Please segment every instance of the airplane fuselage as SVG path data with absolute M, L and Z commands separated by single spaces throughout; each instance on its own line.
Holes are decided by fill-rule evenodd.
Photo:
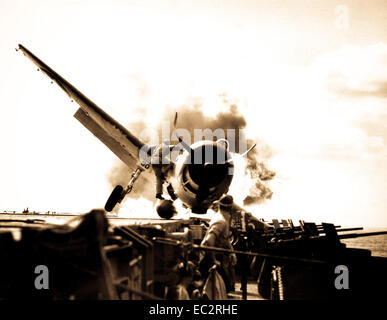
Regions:
M 232 181 L 233 177 L 233 163 L 229 161 L 232 155 L 221 145 L 216 142 L 204 140 L 191 145 L 192 152 L 185 151 L 178 158 L 175 165 L 173 174 L 170 179 L 173 188 L 176 195 L 187 207 L 191 208 L 193 213 L 205 213 L 211 204 L 227 192 Z

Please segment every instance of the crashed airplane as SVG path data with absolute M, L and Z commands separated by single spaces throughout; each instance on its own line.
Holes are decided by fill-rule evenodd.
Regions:
M 167 292 L 177 285 L 176 274 L 185 281 L 188 277 L 191 286 L 190 299 L 197 299 L 196 290 L 200 290 L 199 296 L 216 299 L 220 296 L 212 295 L 213 287 L 203 286 L 204 279 L 189 270 L 191 265 L 196 265 L 199 256 L 203 251 L 238 255 L 238 261 L 235 269 L 240 281 L 240 289 L 226 296 L 232 300 L 237 292 L 244 299 L 248 299 L 248 283 L 256 285 L 256 292 L 253 298 L 277 300 L 300 299 L 340 299 L 374 297 L 387 285 L 386 269 L 387 258 L 371 256 L 371 250 L 349 248 L 340 240 L 361 237 L 384 235 L 387 231 L 362 233 L 347 233 L 363 228 L 342 228 L 331 223 L 319 224 L 301 221 L 297 227 L 290 218 L 266 222 L 251 219 L 251 215 L 235 205 L 230 225 L 233 249 L 228 249 L 201 245 L 208 228 L 207 216 L 184 219 L 170 219 L 174 214 L 173 199 L 179 199 L 195 213 L 205 213 L 222 194 L 227 193 L 232 180 L 233 159 L 225 141 L 202 141 L 189 146 L 181 136 L 176 137 L 181 148 L 176 161 L 164 163 L 164 149 L 171 150 L 169 145 L 147 146 L 23 46 L 19 44 L 19 48 L 39 69 L 60 86 L 80 107 L 75 114 L 76 118 L 122 160 L 133 174 L 126 188 L 118 186 L 114 189 L 105 206 L 106 211 L 111 211 L 132 189 L 137 179 L 154 179 L 149 168 L 157 169 L 157 165 L 166 166 L 165 178 L 170 199 L 165 199 L 163 192 L 155 191 L 159 201 L 158 212 L 162 219 L 136 221 L 128 219 L 118 224 L 118 219 L 108 218 L 104 210 L 93 210 L 86 214 L 77 216 L 78 224 L 52 225 L 42 218 L 26 219 L 26 213 L 0 220 L 0 261 L 0 300 L 25 298 L 56 299 L 168 299 Z M 50 272 L 50 285 L 48 290 L 36 290 L 36 279 L 42 279 L 45 270 Z M 212 159 L 206 159 L 206 154 L 217 155 Z M 44 272 L 36 276 L 33 271 Z
M 119 158 L 127 165 L 128 169 L 134 173 L 125 189 L 121 184 L 115 187 L 105 205 L 105 210 L 110 212 L 132 189 L 137 179 L 143 179 L 148 180 L 152 179 L 149 168 L 153 167 L 159 187 L 156 196 L 159 200 L 157 211 L 162 218 L 170 218 L 177 212 L 172 202 L 177 199 L 181 200 L 184 206 L 191 209 L 193 213 L 205 214 L 210 206 L 224 194 L 227 193 L 233 177 L 233 169 L 234 163 L 231 153 L 228 149 L 228 140 L 220 139 L 216 141 L 205 140 L 196 142 L 190 146 L 186 143 L 181 136 L 177 136 L 180 145 L 147 145 L 104 111 L 71 84 L 22 45 L 18 48 L 45 74 L 61 88 L 73 100 L 78 103 L 80 107 L 73 116 L 101 141 Z M 162 193 L 162 185 L 165 180 L 168 185 L 167 189 L 169 199 L 165 199 Z M 243 157 L 254 148 L 255 144 L 242 154 Z M 177 112 L 173 124 L 177 124 Z M 176 157 L 170 156 L 175 152 Z

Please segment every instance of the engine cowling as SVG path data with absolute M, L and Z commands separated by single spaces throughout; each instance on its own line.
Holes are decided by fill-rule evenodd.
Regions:
M 201 141 L 191 145 L 191 152 L 186 151 L 181 155 L 177 161 L 175 171 L 175 177 L 172 182 L 174 190 L 179 199 L 187 206 L 191 208 L 193 213 L 206 213 L 209 206 L 227 192 L 232 181 L 233 175 L 233 164 L 231 160 L 231 155 L 224 145 L 211 141 Z

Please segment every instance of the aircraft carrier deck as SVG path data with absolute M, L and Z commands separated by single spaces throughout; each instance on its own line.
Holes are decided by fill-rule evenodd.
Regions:
M 201 250 L 219 251 L 227 255 L 227 250 L 213 247 L 204 248 L 199 245 L 204 234 L 202 226 L 210 219 L 188 216 L 184 219 L 123 218 L 109 215 L 103 210 L 94 210 L 84 215 L 23 213 L 0 213 L 0 241 L 2 249 L 0 258 L 3 262 L 0 267 L 0 299 L 18 299 L 22 297 L 36 299 L 92 299 L 115 300 L 164 299 L 165 292 L 176 276 L 176 264 L 195 260 Z M 348 248 L 339 240 L 361 236 L 361 234 L 347 234 L 360 228 L 345 229 L 329 224 L 302 223 L 301 227 L 289 225 L 284 219 L 281 223 L 274 219 L 269 228 L 260 230 L 235 230 L 233 246 L 238 258 L 236 269 L 237 279 L 235 290 L 228 294 L 229 299 L 257 300 L 266 299 L 274 300 L 293 299 L 345 299 L 362 296 L 376 295 L 377 288 L 386 286 L 387 258 L 372 257 L 369 250 Z M 337 275 L 333 272 L 338 265 L 348 267 L 351 278 L 351 290 L 338 290 L 333 285 Z M 33 280 L 37 277 L 33 271 L 40 265 L 46 266 L 50 272 L 50 289 L 37 291 Z M 368 235 L 386 234 L 381 232 Z

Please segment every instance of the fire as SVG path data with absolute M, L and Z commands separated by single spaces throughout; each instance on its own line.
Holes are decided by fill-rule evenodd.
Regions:
M 234 177 L 229 192 L 234 198 L 237 203 L 245 206 L 256 205 L 264 202 L 272 197 L 273 193 L 269 186 L 269 181 L 274 178 L 275 172 L 268 169 L 265 163 L 271 156 L 270 148 L 263 140 L 258 137 L 245 137 L 247 140 L 247 149 L 256 142 L 258 146 L 249 153 L 248 156 L 242 157 L 238 152 L 241 147 L 239 144 L 239 132 L 244 129 L 249 125 L 236 102 L 229 99 L 225 94 L 218 95 L 218 100 L 223 107 L 215 114 L 209 116 L 206 112 L 206 106 L 205 99 L 194 98 L 190 99 L 189 103 L 173 108 L 170 106 L 165 107 L 165 116 L 161 119 L 155 130 L 159 137 L 163 136 L 162 131 L 165 121 L 172 120 L 174 112 L 178 111 L 178 128 L 183 128 L 189 131 L 193 138 L 195 129 L 209 129 L 213 131 L 219 128 L 227 132 L 227 129 L 233 129 L 236 133 L 235 144 L 230 146 L 230 150 L 233 154 L 235 161 Z M 120 208 L 116 207 L 116 213 L 119 209 L 121 215 L 128 211 L 134 212 L 131 216 L 137 212 L 143 217 L 143 212 L 154 212 L 155 199 L 154 201 L 155 186 L 151 183 L 136 183 L 132 192 L 127 199 L 124 200 Z M 107 177 L 112 187 L 118 184 L 124 185 L 129 181 L 131 174 L 125 165 L 117 160 Z M 127 126 L 134 134 L 138 135 L 140 131 L 147 129 L 147 116 Z M 172 123 L 169 131 L 173 133 Z

